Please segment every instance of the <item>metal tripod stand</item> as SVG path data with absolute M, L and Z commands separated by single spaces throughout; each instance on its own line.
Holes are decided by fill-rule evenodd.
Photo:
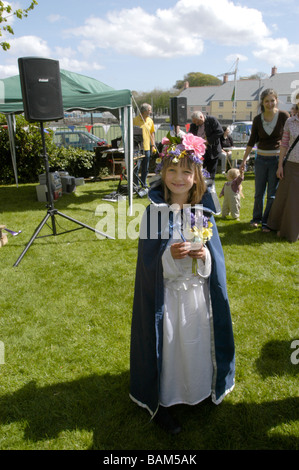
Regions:
M 73 218 L 62 213 L 55 208 L 51 186 L 50 177 L 48 157 L 46 150 L 44 131 L 43 123 L 40 121 L 43 150 L 43 156 L 44 160 L 46 177 L 47 193 L 47 198 L 48 202 L 47 207 L 47 211 L 46 215 L 36 229 L 30 240 L 21 254 L 13 266 L 15 267 L 19 264 L 26 253 L 37 237 L 38 238 L 42 238 L 50 236 L 55 236 L 86 228 L 109 239 L 115 239 Z M 56 225 L 55 216 L 60 216 L 66 219 L 71 221 L 80 226 L 80 227 L 69 230 L 63 232 L 57 233 Z M 52 225 L 52 233 L 47 235 L 42 236 L 38 236 L 44 226 L 51 217 Z

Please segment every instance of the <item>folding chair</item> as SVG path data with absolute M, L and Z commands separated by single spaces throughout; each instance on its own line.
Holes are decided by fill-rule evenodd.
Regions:
M 143 144 L 142 130 L 140 127 L 134 126 L 133 133 L 133 140 L 134 146 L 133 155 L 133 194 L 137 194 L 139 197 L 143 197 L 147 195 L 148 191 L 144 186 L 139 176 L 140 161 L 146 156 L 142 154 Z M 115 202 L 120 199 L 124 196 L 129 195 L 129 191 L 128 184 L 123 184 L 124 181 L 128 181 L 127 178 L 125 160 L 121 161 L 122 169 L 118 185 L 117 190 L 104 198 L 103 199 Z

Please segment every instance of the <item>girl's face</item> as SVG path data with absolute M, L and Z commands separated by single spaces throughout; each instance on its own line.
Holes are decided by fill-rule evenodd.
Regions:
M 277 100 L 274 94 L 270 94 L 266 96 L 263 101 L 263 105 L 265 109 L 266 110 L 270 111 L 276 108 L 277 106 Z
M 167 168 L 165 173 L 164 182 L 167 187 L 172 195 L 178 196 L 181 198 L 185 198 L 187 202 L 190 189 L 191 189 L 196 181 L 194 170 L 190 169 L 186 166 L 182 166 L 178 164 L 176 165 L 171 165 Z

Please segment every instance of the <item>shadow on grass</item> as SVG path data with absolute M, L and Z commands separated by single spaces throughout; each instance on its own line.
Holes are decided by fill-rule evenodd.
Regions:
M 299 355 L 295 350 L 295 345 L 293 349 L 291 346 L 296 341 L 295 340 L 272 340 L 268 342 L 263 346 L 260 357 L 256 361 L 256 366 L 258 371 L 263 378 L 276 375 L 281 376 L 288 374 L 294 376 L 298 375 L 299 371 L 299 364 L 292 363 L 292 354 L 294 357 L 294 362 Z M 298 351 L 298 346 L 296 348 Z
M 38 202 L 36 194 L 36 185 L 21 185 L 17 188 L 16 186 L 0 186 L 0 212 L 21 212 L 30 210 L 30 211 L 34 210 L 39 211 L 45 208 L 47 202 Z M 102 189 L 96 188 L 89 184 L 87 191 L 83 190 L 79 193 L 74 192 L 69 194 L 65 194 L 53 203 L 58 210 L 62 210 L 72 206 L 71 210 L 76 210 L 76 205 L 78 210 L 81 210 L 80 205 L 91 203 L 101 198 L 110 193 L 117 188 L 117 182 L 114 181 L 111 189 L 111 183 L 107 189 L 107 183 L 102 183 L 106 185 L 106 187 Z
M 276 232 L 263 233 L 260 228 L 252 228 L 248 222 L 241 222 L 230 219 L 229 218 L 225 220 L 218 217 L 216 218 L 216 222 L 222 245 L 260 245 L 264 243 L 276 243 L 280 241 L 285 242 L 285 240 L 279 239 L 277 237 Z
M 118 375 L 94 375 L 72 381 L 55 384 L 39 388 L 33 381 L 16 392 L 2 396 L 0 403 L 0 422 L 6 425 L 16 422 L 23 423 L 25 439 L 33 449 L 35 442 L 46 440 L 49 446 L 49 440 L 57 438 L 61 432 L 86 431 L 93 434 L 93 442 L 89 449 L 98 450 L 146 450 L 189 449 L 296 449 L 296 437 L 292 435 L 270 434 L 272 428 L 299 419 L 299 398 L 291 397 L 286 399 L 266 402 L 258 404 L 252 403 L 242 403 L 234 404 L 225 400 L 221 406 L 213 406 L 208 400 L 195 407 L 180 406 L 175 407 L 183 425 L 183 431 L 175 438 L 166 434 L 149 421 L 149 414 L 131 401 L 128 396 L 129 382 L 129 371 Z M 66 448 L 70 445 L 66 437 Z

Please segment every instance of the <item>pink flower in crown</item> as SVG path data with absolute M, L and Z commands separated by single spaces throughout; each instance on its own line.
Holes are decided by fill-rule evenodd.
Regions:
M 199 157 L 203 155 L 204 155 L 206 148 L 204 139 L 201 138 L 190 133 L 183 135 L 183 139 L 182 142 L 185 147 L 186 150 L 193 151 L 195 155 L 195 156 Z
M 170 144 L 170 140 L 166 137 L 163 137 L 161 142 L 163 146 L 164 145 L 169 145 Z

